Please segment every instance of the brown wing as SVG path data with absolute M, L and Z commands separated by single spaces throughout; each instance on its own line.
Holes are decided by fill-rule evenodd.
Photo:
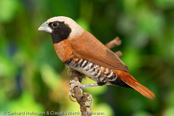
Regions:
M 73 50 L 73 53 L 76 57 L 85 59 L 91 62 L 100 66 L 106 67 L 112 69 L 116 69 L 120 70 L 129 71 L 128 67 L 121 61 L 117 55 L 116 55 L 110 50 L 105 46 L 91 34 L 89 32 L 85 31 L 82 35 L 77 38 L 76 38 L 69 40 L 70 42 L 70 44 Z

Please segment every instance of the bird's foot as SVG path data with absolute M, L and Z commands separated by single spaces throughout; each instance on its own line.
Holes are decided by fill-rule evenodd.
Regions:
M 80 82 L 72 80 L 70 80 L 70 84 L 69 97 L 71 101 L 75 102 L 76 101 L 72 100 L 71 95 L 74 99 L 74 94 L 73 96 L 74 92 L 74 88 L 76 87 L 79 87 L 80 91 L 81 89 L 81 94 L 82 92 L 83 86 Z
M 72 101 L 76 102 L 70 98 L 72 97 L 70 96 L 74 97 L 73 93 L 74 95 L 74 89 L 75 87 L 79 87 L 79 88 L 81 91 L 82 94 L 82 89 L 92 87 L 99 86 L 98 83 L 92 84 L 83 85 L 79 82 L 78 81 L 70 80 L 70 86 L 69 97 L 71 100 Z

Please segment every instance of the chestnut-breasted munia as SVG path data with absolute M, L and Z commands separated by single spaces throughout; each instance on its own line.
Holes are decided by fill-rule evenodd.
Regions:
M 117 85 L 122 87 L 131 88 L 135 89 L 137 91 L 146 97 L 152 99 L 155 97 L 154 93 L 142 85 L 134 78 L 128 73 L 129 70 L 127 66 L 122 62 L 118 56 L 104 45 L 90 33 L 86 31 L 73 20 L 70 18 L 62 16 L 57 16 L 59 17 L 54 17 L 49 19 L 40 26 L 38 30 L 47 32 L 51 34 L 52 39 L 54 46 L 56 52 L 61 61 L 71 68 L 80 72 L 84 74 L 90 78 L 91 79 L 97 82 L 98 83 L 86 85 L 81 85 L 78 83 L 81 88 L 84 88 L 101 85 Z M 77 82 L 71 81 L 72 84 L 75 84 Z

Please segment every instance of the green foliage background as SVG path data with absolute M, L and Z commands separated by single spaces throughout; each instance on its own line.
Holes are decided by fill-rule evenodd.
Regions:
M 79 104 L 70 101 L 68 97 L 69 85 L 69 81 L 70 77 L 67 75 L 65 66 L 59 59 L 56 54 L 49 34 L 37 31 L 38 27 L 49 18 L 56 16 L 67 16 L 72 18 L 85 29 L 93 34 L 104 44 L 110 41 L 117 36 L 121 37 L 122 45 L 111 50 L 114 51 L 121 50 L 123 54 L 121 58 L 126 65 L 130 68 L 130 72 L 137 80 L 155 93 L 156 97 L 154 100 L 150 100 L 144 97 L 134 90 L 122 88 L 114 86 L 107 86 L 84 89 L 93 95 L 94 102 L 92 110 L 94 112 L 104 112 L 106 116 L 173 116 L 174 114 L 174 60 L 174 0 L 0 0 L 0 110 L 1 116 L 4 116 L 3 112 L 25 112 L 45 112 L 50 114 L 50 112 L 65 112 L 70 111 L 75 112 L 79 111 Z M 87 79 L 83 83 L 93 83 L 91 80 Z

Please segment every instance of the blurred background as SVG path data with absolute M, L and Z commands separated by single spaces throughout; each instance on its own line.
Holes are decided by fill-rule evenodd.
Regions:
M 122 41 L 122 45 L 111 49 L 115 52 L 119 50 L 124 54 L 121 57 L 122 61 L 129 67 L 131 73 L 139 82 L 147 87 L 155 93 L 156 97 L 154 100 L 149 100 L 134 90 L 113 86 L 105 86 L 85 89 L 84 91 L 88 92 L 92 95 L 94 100 L 92 110 L 94 112 L 103 112 L 107 116 L 174 116 L 174 45 L 174 0 L 87 0 L 4 0 L 0 0 L 0 108 L 1 116 L 4 116 L 3 112 L 44 112 L 49 113 L 48 115 L 57 115 L 49 112 L 67 112 L 69 111 L 76 112 L 80 111 L 78 103 L 70 101 L 68 95 L 70 78 L 67 74 L 66 68 L 65 66 L 56 55 L 50 35 L 48 33 L 40 32 L 37 30 L 39 26 L 49 18 L 56 16 L 67 16 L 73 19 L 86 30 L 90 32 L 105 44 L 113 39 L 118 35 Z M 83 84 L 94 83 L 93 81 L 88 79 L 83 80 Z M 40 114 L 35 114 L 35 116 L 43 116 Z

